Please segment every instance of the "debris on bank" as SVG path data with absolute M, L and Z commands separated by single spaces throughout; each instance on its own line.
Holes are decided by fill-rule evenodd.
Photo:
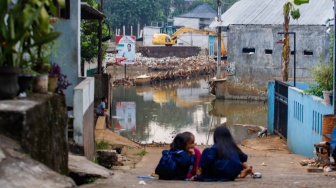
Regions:
M 306 159 L 301 161 L 300 164 L 302 166 L 307 166 L 307 172 L 311 173 L 322 172 L 329 172 L 336 171 L 336 164 L 329 161 L 325 161 L 318 158 L 317 159 L 313 158 L 311 159 Z
M 133 65 L 127 65 L 128 68 L 142 68 L 148 71 L 148 74 L 151 78 L 151 83 L 174 80 L 188 79 L 192 77 L 195 77 L 203 75 L 214 75 L 217 70 L 217 63 L 215 60 L 204 55 L 199 55 L 186 58 L 169 57 L 161 58 L 154 58 L 144 57 L 140 55 L 142 54 L 137 54 L 137 63 Z M 113 85 L 118 85 L 135 86 L 135 77 L 140 76 L 140 72 L 139 75 L 136 75 L 132 78 L 127 78 L 117 79 L 113 81 Z M 111 57 L 106 62 L 107 68 L 115 69 L 124 65 L 115 63 L 115 58 Z

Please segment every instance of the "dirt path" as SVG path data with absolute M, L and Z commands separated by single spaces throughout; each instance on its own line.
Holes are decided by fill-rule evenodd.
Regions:
M 249 156 L 248 163 L 252 165 L 255 172 L 259 172 L 263 175 L 261 179 L 254 179 L 249 177 L 231 182 L 197 182 L 175 181 L 167 181 L 147 179 L 139 179 L 137 176 L 144 175 L 150 175 L 154 170 L 161 156 L 161 151 L 168 147 L 146 147 L 147 154 L 131 170 L 112 170 L 115 175 L 108 179 L 100 179 L 91 184 L 81 186 L 84 187 L 99 187 L 103 188 L 108 187 L 118 187 L 125 188 L 138 187 L 169 188 L 173 187 L 186 188 L 192 187 L 196 188 L 213 187 L 211 188 L 222 187 L 334 187 L 336 183 L 336 172 L 312 173 L 307 172 L 308 167 L 300 165 L 300 162 L 306 158 L 298 155 L 292 154 L 288 151 L 285 143 L 278 136 L 268 136 L 270 137 L 255 138 L 244 141 L 240 147 Z M 128 155 L 133 155 L 130 153 L 136 153 L 139 147 L 132 152 L 130 148 Z M 142 180 L 147 184 L 142 186 L 138 183 Z M 196 146 L 202 150 L 208 146 Z

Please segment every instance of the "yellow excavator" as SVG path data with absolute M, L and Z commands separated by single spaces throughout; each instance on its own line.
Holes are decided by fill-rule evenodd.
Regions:
M 153 45 L 164 45 L 169 47 L 174 45 L 177 44 L 177 40 L 181 37 L 182 34 L 187 33 L 194 33 L 207 35 L 216 37 L 219 35 L 215 32 L 210 30 L 200 30 L 186 27 L 176 28 L 178 27 L 168 26 L 160 28 L 160 33 L 156 34 L 153 35 L 152 42 Z M 226 49 L 224 45 L 224 38 L 222 33 L 221 38 L 221 55 L 222 57 L 226 57 Z

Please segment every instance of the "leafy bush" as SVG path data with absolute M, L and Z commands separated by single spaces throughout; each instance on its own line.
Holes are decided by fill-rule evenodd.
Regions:
M 311 68 L 312 77 L 316 83 L 315 85 L 311 84 L 309 88 L 305 93 L 315 95 L 320 97 L 323 95 L 323 91 L 329 91 L 333 90 L 333 63 L 334 43 L 334 34 L 333 30 L 330 34 L 329 49 L 329 56 L 328 63 L 324 63 L 321 54 L 319 57 L 319 64 L 316 66 Z
M 306 92 L 309 94 L 315 95 L 317 96 L 321 96 L 324 94 L 321 92 L 325 91 L 329 91 L 333 89 L 333 66 L 332 62 L 330 62 L 327 64 L 324 63 L 321 59 L 322 59 L 320 55 L 320 63 L 316 66 L 311 68 L 312 77 L 316 83 L 315 85 L 311 84 L 309 88 Z

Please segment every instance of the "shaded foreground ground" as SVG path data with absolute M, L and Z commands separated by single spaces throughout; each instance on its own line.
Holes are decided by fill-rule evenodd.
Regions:
M 214 188 L 221 187 L 299 187 L 335 187 L 336 183 L 336 172 L 310 173 L 307 172 L 307 166 L 301 166 L 300 162 L 307 158 L 299 155 L 292 154 L 288 151 L 285 143 L 277 136 L 268 136 L 270 137 L 257 138 L 246 140 L 240 146 L 243 151 L 249 155 L 248 163 L 252 165 L 255 172 L 259 172 L 263 175 L 261 179 L 254 179 L 249 176 L 244 179 L 237 179 L 236 181 L 228 182 L 201 182 L 179 181 L 168 181 L 147 179 L 140 179 L 136 176 L 145 175 L 150 175 L 154 170 L 161 156 L 161 151 L 168 147 L 147 147 L 146 149 L 148 153 L 143 157 L 141 161 L 136 164 L 135 168 L 128 170 L 112 170 L 114 174 L 110 179 L 97 179 L 94 183 L 81 186 L 82 187 L 99 187 L 104 188 L 111 187 L 130 188 L 134 187 L 169 188 L 173 187 L 186 188 L 192 187 L 197 188 L 210 187 Z M 196 146 L 202 150 L 207 146 Z M 147 184 L 143 185 L 138 183 L 142 180 Z M 138 148 L 134 150 L 140 150 Z M 132 152 L 136 153 L 137 151 Z

